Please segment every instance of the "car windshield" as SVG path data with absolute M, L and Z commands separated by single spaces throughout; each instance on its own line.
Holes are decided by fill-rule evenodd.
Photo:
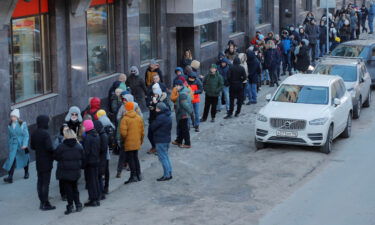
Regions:
M 318 86 L 311 86 L 297 85 L 283 84 L 278 90 L 274 97 L 273 101 L 280 102 L 296 103 L 307 104 L 317 104 L 324 105 L 328 104 L 329 94 L 328 87 Z
M 343 45 L 339 45 L 333 50 L 331 54 L 332 56 L 349 57 L 357 57 L 366 58 L 366 56 L 368 53 L 368 48 L 365 48 L 365 46 L 344 45 Z
M 342 77 L 345 82 L 355 82 L 357 79 L 357 68 L 356 66 L 338 65 L 327 65 L 321 64 L 317 66 L 313 73 L 319 74 L 332 75 L 337 75 L 341 77 Z

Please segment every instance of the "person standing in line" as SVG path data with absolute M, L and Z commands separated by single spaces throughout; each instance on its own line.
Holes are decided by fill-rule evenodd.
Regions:
M 84 151 L 81 145 L 78 141 L 76 133 L 71 129 L 68 128 L 63 131 L 64 137 L 64 141 L 59 145 L 54 153 L 54 157 L 57 162 L 56 178 L 62 183 L 66 191 L 68 204 L 66 208 L 65 214 L 67 215 L 73 212 L 73 202 L 76 208 L 76 212 L 82 211 L 82 204 L 80 201 L 78 187 L 78 181 L 81 176 L 81 170 L 84 164 Z
M 29 179 L 29 162 L 30 158 L 28 148 L 29 138 L 29 134 L 27 124 L 20 119 L 20 112 L 18 109 L 14 109 L 10 115 L 10 122 L 8 126 L 8 139 L 9 153 L 8 157 L 2 168 L 8 171 L 8 177 L 4 178 L 4 182 L 9 183 L 13 183 L 13 176 L 15 169 L 19 169 L 24 168 L 24 179 Z
M 168 107 L 163 102 L 159 102 L 156 106 L 157 117 L 154 122 L 150 125 L 154 135 L 154 139 L 156 144 L 156 148 L 158 155 L 159 160 L 161 163 L 164 171 L 163 176 L 156 180 L 159 181 L 167 181 L 172 179 L 172 166 L 168 154 L 169 147 L 171 140 L 172 122 L 171 113 Z
M 289 37 L 288 31 L 284 30 L 282 33 L 281 44 L 281 48 L 282 54 L 281 52 L 282 60 L 283 75 L 286 75 L 287 70 L 290 77 L 291 73 L 292 74 L 291 55 L 292 42 Z
M 89 102 L 90 102 L 89 106 L 83 111 L 81 116 L 84 117 L 87 115 L 90 115 L 93 120 L 97 120 L 98 119 L 96 115 L 97 111 L 101 109 L 101 102 L 100 98 L 96 97 L 92 97 L 94 98 L 91 98 Z
M 124 147 L 127 156 L 130 169 L 131 173 L 130 178 L 123 184 L 129 184 L 135 182 L 142 181 L 141 170 L 140 165 L 138 157 L 138 152 L 141 148 L 144 138 L 144 124 L 143 120 L 134 110 L 134 102 L 127 102 L 125 106 L 127 112 L 124 117 L 121 121 L 120 127 L 121 137 L 123 139 Z
M 217 107 L 217 111 L 221 111 L 223 99 L 225 102 L 225 108 L 227 113 L 229 110 L 229 100 L 230 102 L 229 95 L 229 87 L 228 78 L 228 73 L 230 66 L 230 62 L 227 58 L 223 58 L 221 62 L 220 61 L 220 65 L 217 70 L 218 70 L 219 74 L 223 77 L 224 85 L 222 92 L 222 94 L 220 94 Z
M 269 41 L 267 44 L 267 50 L 265 51 L 265 55 L 264 57 L 266 69 L 268 69 L 270 74 L 271 81 L 270 83 L 270 87 L 272 87 L 276 84 L 277 87 L 279 85 L 276 73 L 277 68 L 280 56 L 276 49 L 275 43 L 273 41 Z
M 178 91 L 178 97 L 176 103 L 175 102 L 176 108 L 176 115 L 178 126 L 178 134 L 176 140 L 177 141 L 172 142 L 172 144 L 177 145 L 181 148 L 191 148 L 190 136 L 189 127 L 189 119 L 193 119 L 191 120 L 194 121 L 194 118 L 192 102 L 191 96 L 189 88 L 185 86 L 181 79 L 176 82 L 176 87 Z
M 39 115 L 36 120 L 37 128 L 31 135 L 31 139 L 30 144 L 31 149 L 35 151 L 36 155 L 36 167 L 38 179 L 37 183 L 37 187 L 38 195 L 40 202 L 40 210 L 46 211 L 47 210 L 53 210 L 57 207 L 51 205 L 49 201 L 49 186 L 51 177 L 51 173 L 53 166 L 53 146 L 50 134 L 48 133 L 49 123 L 49 117 L 45 115 Z
M 161 69 L 160 71 L 160 67 L 159 63 L 157 63 L 155 59 L 152 59 L 150 62 L 150 64 L 145 73 L 145 83 L 147 87 L 150 87 L 154 82 L 154 76 L 157 75 L 159 76 L 160 80 L 160 82 L 163 82 L 163 75 Z
M 317 59 L 319 55 L 318 50 L 319 52 L 319 28 L 316 24 L 316 20 L 314 19 L 312 20 L 311 20 L 309 24 L 306 24 L 306 34 L 308 34 L 308 37 L 311 55 L 311 60 L 313 61 Z
M 236 98 L 237 100 L 237 109 L 234 117 L 238 117 L 241 111 L 243 100 L 244 95 L 243 84 L 246 81 L 247 77 L 245 69 L 241 66 L 241 64 L 240 60 L 237 56 L 234 60 L 233 65 L 229 70 L 228 75 L 228 79 L 230 95 L 230 108 L 228 113 L 224 119 L 228 119 L 232 117 L 234 110 L 234 102 Z
M 368 25 L 370 30 L 369 34 L 373 34 L 374 32 L 374 28 L 373 23 L 375 15 L 375 2 L 371 0 L 370 5 L 368 12 Z
M 100 194 L 100 200 L 104 200 L 105 199 L 104 182 L 105 176 L 108 160 L 107 161 L 108 151 L 108 136 L 104 129 L 104 127 L 102 123 L 98 120 L 99 121 L 94 121 L 94 127 L 100 138 L 100 146 L 99 157 L 100 159 L 98 173 L 99 186 Z
M 366 32 L 367 33 L 368 31 L 366 27 L 366 22 L 368 15 L 369 14 L 368 9 L 367 9 L 365 4 L 362 4 L 362 7 L 360 9 L 361 15 L 361 19 L 362 33 Z
M 206 122 L 208 115 L 208 114 L 211 109 L 211 122 L 215 122 L 216 112 L 217 112 L 216 108 L 218 103 L 220 93 L 221 93 L 224 85 L 224 81 L 221 75 L 218 73 L 216 64 L 212 64 L 210 68 L 210 70 L 209 74 L 205 76 L 203 82 L 203 86 L 205 93 L 205 101 L 204 112 L 200 122 Z
M 130 75 L 126 83 L 130 88 L 131 92 L 135 99 L 135 103 L 136 101 L 140 107 L 142 111 L 146 110 L 145 97 L 147 94 L 147 89 L 144 81 L 139 75 L 139 71 L 137 67 L 136 66 L 132 66 L 130 69 Z
M 94 128 L 93 120 L 84 120 L 83 125 L 85 134 L 84 135 L 83 144 L 85 156 L 85 170 L 86 182 L 86 186 L 88 190 L 89 197 L 89 201 L 84 204 L 84 206 L 89 207 L 93 207 L 100 206 L 100 191 L 98 175 L 99 171 L 100 155 L 100 139 L 99 135 Z
M 68 113 L 65 117 L 65 122 L 67 126 L 75 132 L 78 138 L 78 140 L 80 139 L 79 137 L 81 128 L 81 124 L 83 120 L 82 118 L 80 109 L 76 106 L 71 106 Z
M 248 71 L 248 81 L 250 86 L 250 90 L 251 96 L 249 100 L 249 103 L 252 104 L 256 104 L 257 102 L 257 85 L 259 81 L 259 77 L 260 77 L 262 71 L 261 69 L 261 65 L 254 52 L 252 51 L 248 51 L 247 54 L 247 62 L 249 70 Z
M 310 58 L 308 52 L 309 52 L 308 45 L 308 40 L 304 39 L 303 39 L 300 44 L 298 48 L 298 53 L 295 55 L 297 56 L 296 61 L 296 69 L 301 72 L 304 73 L 306 73 L 310 64 Z
M 199 132 L 199 128 L 200 122 L 199 118 L 200 109 L 199 111 L 200 101 L 200 95 L 202 94 L 203 90 L 203 85 L 199 78 L 198 78 L 196 73 L 192 71 L 188 76 L 188 81 L 187 79 L 188 84 L 192 90 L 193 94 L 192 105 L 193 105 L 194 113 L 194 122 L 193 126 L 195 130 L 195 132 Z

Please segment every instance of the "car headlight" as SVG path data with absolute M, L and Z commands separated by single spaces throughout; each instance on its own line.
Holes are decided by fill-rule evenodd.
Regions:
M 326 118 L 320 118 L 309 121 L 309 124 L 312 125 L 324 125 L 328 120 L 328 118 L 324 117 Z
M 267 117 L 262 114 L 258 113 L 257 116 L 257 120 L 263 122 L 267 122 L 268 121 Z

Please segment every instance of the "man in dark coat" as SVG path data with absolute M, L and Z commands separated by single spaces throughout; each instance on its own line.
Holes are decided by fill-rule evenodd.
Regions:
M 318 57 L 318 44 L 320 43 L 316 42 L 319 40 L 319 26 L 316 25 L 316 22 L 314 18 L 313 20 L 311 20 L 309 24 L 306 25 L 306 32 L 308 35 L 308 39 L 310 47 L 311 54 L 311 58 L 312 60 L 316 60 Z
M 127 80 L 126 83 L 126 84 L 130 89 L 136 101 L 140 107 L 142 111 L 146 110 L 145 96 L 147 95 L 147 89 L 145 83 L 143 79 L 139 77 L 139 71 L 137 67 L 136 66 L 132 66 L 130 69 L 130 75 Z
M 203 115 L 200 122 L 205 122 L 207 119 L 209 111 L 211 110 L 211 122 L 215 122 L 216 111 L 216 107 L 218 102 L 218 98 L 223 89 L 224 83 L 222 76 L 218 73 L 216 64 L 212 64 L 210 68 L 209 74 L 207 74 L 204 78 L 203 82 L 203 86 L 205 93 L 205 103 Z
M 82 123 L 85 130 L 85 135 L 83 140 L 83 144 L 85 157 L 85 166 L 86 186 L 88 190 L 89 197 L 89 201 L 84 204 L 86 206 L 100 206 L 99 197 L 100 199 L 100 189 L 98 175 L 99 171 L 100 159 L 100 139 L 99 135 L 94 128 L 94 123 L 90 120 L 86 120 Z
M 51 171 L 53 167 L 53 146 L 51 138 L 48 132 L 49 117 L 45 115 L 41 115 L 37 117 L 37 130 L 32 133 L 31 138 L 31 149 L 35 150 L 36 154 L 36 166 L 38 178 L 37 186 L 38 194 L 40 201 L 40 210 L 52 210 L 57 207 L 51 205 L 48 199 L 49 195 L 49 187 L 51 175 Z
M 100 152 L 99 156 L 100 160 L 99 167 L 99 173 L 98 180 L 99 178 L 100 196 L 101 200 L 105 200 L 104 187 L 104 178 L 108 162 L 107 158 L 108 152 L 108 136 L 104 129 L 104 128 L 103 124 L 99 121 L 94 121 L 94 126 L 96 131 L 99 135 L 100 139 Z
M 259 77 L 260 77 L 262 71 L 261 69 L 261 65 L 258 59 L 253 51 L 248 51 L 247 54 L 248 75 L 248 81 L 250 85 L 250 90 L 251 95 L 249 103 L 252 104 L 256 104 L 257 102 L 257 85 L 259 81 Z
M 220 111 L 221 111 L 222 103 L 225 102 L 225 106 L 227 113 L 229 110 L 229 104 L 230 100 L 229 96 L 229 92 L 228 73 L 229 69 L 231 65 L 230 61 L 226 58 L 223 58 L 217 70 L 222 77 L 224 82 L 224 87 L 222 91 L 221 98 L 219 98 L 219 101 L 217 106 L 217 110 Z
M 229 69 L 228 74 L 229 91 L 230 95 L 230 107 L 229 111 L 227 115 L 224 119 L 226 119 L 231 118 L 234 110 L 234 102 L 236 98 L 237 100 L 237 109 L 235 115 L 236 118 L 240 114 L 244 96 L 243 84 L 246 80 L 246 72 L 244 68 L 241 65 L 240 58 L 236 57 L 233 62 L 233 66 Z

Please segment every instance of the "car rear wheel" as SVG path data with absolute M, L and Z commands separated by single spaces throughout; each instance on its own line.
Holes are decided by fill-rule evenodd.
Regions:
M 256 150 L 260 150 L 265 148 L 266 146 L 266 144 L 262 142 L 258 141 L 255 137 L 254 143 L 255 143 Z
M 329 128 L 327 135 L 326 141 L 322 147 L 321 145 L 320 151 L 323 153 L 328 154 L 330 153 L 332 149 L 333 137 L 333 127 L 332 124 Z
M 362 104 L 362 98 L 360 97 L 358 101 L 357 100 L 357 104 L 353 107 L 353 117 L 354 119 L 358 119 L 360 116 Z
M 372 92 L 370 88 L 367 100 L 364 102 L 363 107 L 370 107 L 371 100 L 372 96 Z
M 347 124 L 345 129 L 343 133 L 342 132 L 342 137 L 345 138 L 349 138 L 351 135 L 352 121 L 352 117 L 350 113 L 349 113 L 347 121 Z

